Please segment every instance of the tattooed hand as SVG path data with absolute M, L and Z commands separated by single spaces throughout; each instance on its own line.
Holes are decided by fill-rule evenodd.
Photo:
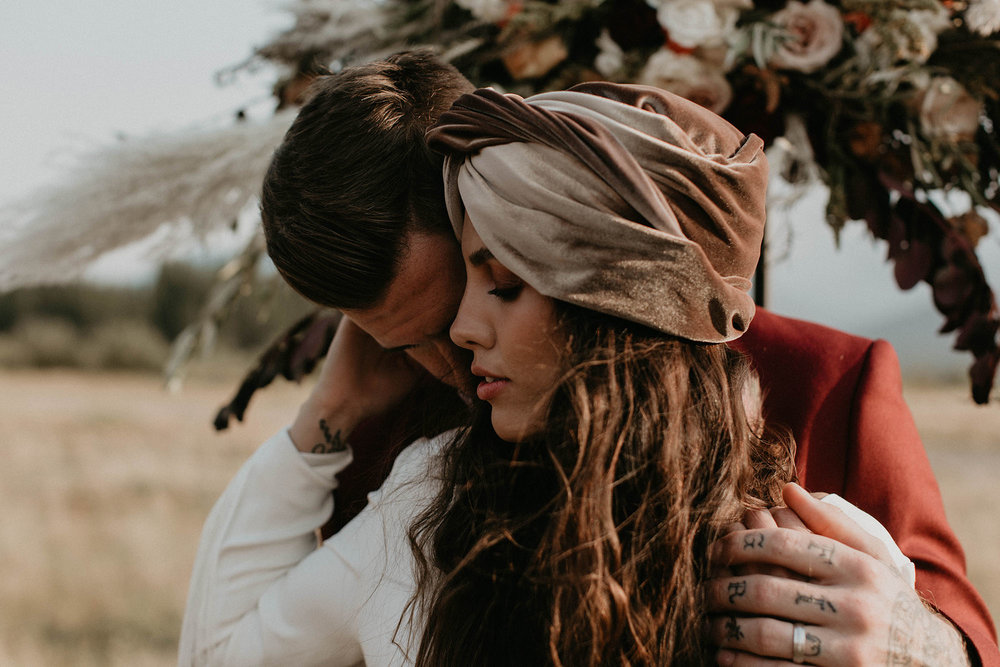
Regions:
M 305 452 L 328 453 L 346 449 L 346 438 L 360 422 L 393 406 L 411 390 L 421 376 L 422 370 L 403 352 L 386 350 L 348 318 L 344 316 L 331 344 L 315 386 L 289 430 L 292 440 L 298 449 Z
M 770 665 L 793 664 L 793 629 L 796 622 L 803 627 L 799 648 L 805 664 L 826 665 L 948 666 L 970 665 L 961 634 L 945 619 L 924 605 L 907 581 L 900 577 L 884 545 L 834 506 L 816 500 L 797 485 L 787 485 L 783 496 L 802 524 L 789 529 L 759 516 L 747 521 L 748 529 L 727 534 L 712 547 L 713 566 L 730 569 L 729 575 L 707 581 L 705 591 L 710 617 L 710 636 L 720 648 L 717 658 L 720 665 Z

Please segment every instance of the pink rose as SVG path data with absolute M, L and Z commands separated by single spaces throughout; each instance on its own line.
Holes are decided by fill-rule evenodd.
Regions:
M 674 93 L 699 104 L 717 113 L 723 112 L 732 100 L 732 89 L 722 70 L 708 64 L 689 54 L 678 54 L 667 49 L 661 49 L 648 60 L 638 78 L 638 83 L 655 86 Z
M 826 65 L 842 48 L 843 21 L 838 9 L 820 0 L 811 0 L 807 5 L 794 0 L 790 0 L 785 8 L 775 13 L 771 19 L 788 32 L 789 39 L 780 46 L 771 58 L 770 65 L 778 69 L 789 69 L 809 73 Z
M 919 116 L 923 131 L 928 137 L 951 142 L 958 141 L 971 141 L 978 129 L 981 110 L 981 103 L 970 95 L 959 82 L 950 77 L 944 76 L 932 79 L 919 100 Z
M 501 58 L 506 68 L 513 78 L 517 80 L 542 77 L 568 57 L 567 48 L 560 35 L 551 35 L 539 41 L 528 41 L 519 43 L 507 49 L 503 54 Z

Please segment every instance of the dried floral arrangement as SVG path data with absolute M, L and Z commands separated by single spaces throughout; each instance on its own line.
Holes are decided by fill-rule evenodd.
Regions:
M 591 80 L 645 83 L 670 90 L 716 111 L 741 128 L 783 149 L 777 167 L 782 178 L 795 185 L 818 175 L 828 188 L 827 220 L 836 233 L 851 220 L 865 221 L 874 236 L 887 241 L 896 281 L 904 291 L 924 280 L 930 285 L 935 305 L 945 318 L 940 333 L 956 333 L 954 348 L 974 355 L 970 376 L 974 401 L 987 403 L 1000 359 L 1000 313 L 976 253 L 977 242 L 989 232 L 983 209 L 1000 209 L 1000 0 L 809 0 L 566 0 L 559 2 L 532 0 L 302 0 L 291 6 L 295 24 L 231 70 L 230 75 L 265 61 L 281 65 L 287 75 L 274 86 L 280 107 L 294 104 L 320 66 L 337 68 L 415 46 L 432 46 L 476 83 L 526 95 Z

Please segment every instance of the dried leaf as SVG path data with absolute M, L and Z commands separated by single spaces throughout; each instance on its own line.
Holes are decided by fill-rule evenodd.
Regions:
M 988 403 L 1000 359 L 1000 350 L 995 348 L 990 352 L 977 358 L 969 372 L 972 388 L 973 400 L 980 405 Z
M 277 338 L 259 358 L 257 364 L 247 373 L 233 398 L 219 410 L 213 422 L 216 430 L 223 430 L 228 427 L 231 417 L 242 421 L 251 398 L 257 390 L 270 384 L 279 374 L 290 381 L 298 381 L 312 370 L 319 359 L 325 355 L 340 317 L 339 313 L 327 311 L 316 311 L 301 319 Z
M 928 278 L 934 265 L 934 252 L 929 244 L 921 240 L 913 240 L 905 243 L 905 247 L 900 248 L 895 258 L 894 276 L 899 287 L 903 290 L 908 290 L 912 288 L 922 280 Z

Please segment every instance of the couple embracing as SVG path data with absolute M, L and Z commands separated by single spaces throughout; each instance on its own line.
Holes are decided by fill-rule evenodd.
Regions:
M 902 399 L 895 356 L 885 343 L 867 341 L 755 309 L 748 293 L 763 233 L 767 165 L 761 141 L 693 103 L 655 88 L 599 83 L 525 98 L 472 87 L 455 70 L 421 51 L 322 77 L 273 158 L 263 187 L 262 212 L 269 253 L 284 278 L 302 295 L 345 313 L 314 390 L 290 426 L 263 444 L 231 482 L 206 521 L 192 579 L 178 662 L 183 665 L 545 665 L 1000 664 L 992 621 L 964 574 L 962 552 L 945 520 L 933 475 Z M 449 385 L 452 427 L 396 451 L 365 428 L 427 389 L 427 375 Z M 340 529 L 317 547 L 314 535 L 334 511 Z M 350 497 L 371 491 L 356 517 Z

